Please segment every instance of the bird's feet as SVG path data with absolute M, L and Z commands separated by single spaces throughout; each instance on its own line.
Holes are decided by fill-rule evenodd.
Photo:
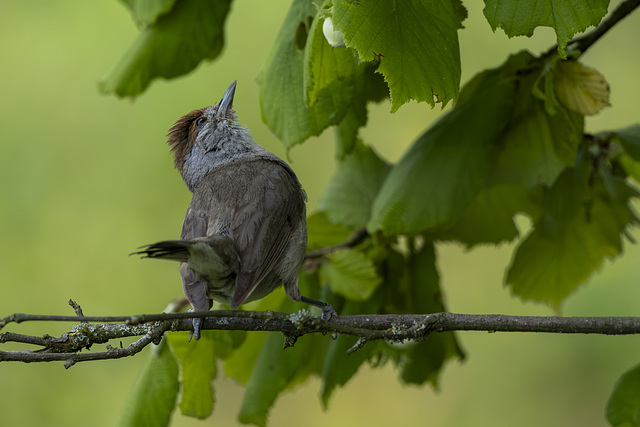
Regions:
M 334 309 L 330 304 L 323 301 L 315 300 L 304 296 L 300 296 L 299 301 L 322 309 L 321 319 L 327 321 L 335 314 L 337 317 L 337 313 Z
M 330 320 L 333 315 L 337 316 L 337 313 L 331 305 L 327 303 L 324 304 L 326 304 L 322 309 L 321 319 L 325 321 L 326 321 Z
M 193 339 L 197 340 L 196 341 L 200 339 L 200 333 L 202 321 L 204 319 L 200 318 L 194 318 L 193 320 L 192 318 L 193 327 L 193 331 L 190 332 L 190 335 L 189 342 Z M 194 310 L 189 308 L 188 312 L 193 312 Z

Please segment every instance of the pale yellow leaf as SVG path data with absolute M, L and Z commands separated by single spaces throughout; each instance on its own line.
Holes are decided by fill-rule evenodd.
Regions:
M 554 67 L 552 72 L 555 91 L 558 98 L 566 107 L 570 109 L 585 115 L 595 115 L 606 106 L 610 106 L 609 98 L 610 94 L 609 86 L 603 75 L 596 70 L 586 66 L 577 61 L 569 60 L 571 61 L 558 61 Z

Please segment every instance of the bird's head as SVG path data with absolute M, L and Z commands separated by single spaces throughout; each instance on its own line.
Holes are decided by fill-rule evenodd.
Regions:
M 261 149 L 253 140 L 247 128 L 239 124 L 236 114 L 232 107 L 236 86 L 236 81 L 234 81 L 217 104 L 190 112 L 179 119 L 169 131 L 168 136 L 168 143 L 174 156 L 174 162 L 188 188 L 192 191 L 203 178 L 215 168 L 223 165 Z

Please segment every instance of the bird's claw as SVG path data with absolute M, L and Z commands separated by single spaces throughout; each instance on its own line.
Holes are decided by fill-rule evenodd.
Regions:
M 202 318 L 196 318 L 192 319 L 193 326 L 193 330 L 191 332 L 190 330 L 190 334 L 189 343 L 194 338 L 197 342 L 200 338 L 200 333 L 202 321 Z M 189 308 L 188 312 L 193 312 L 194 310 Z
M 329 304 L 327 303 L 322 309 L 321 319 L 325 321 L 326 321 L 330 320 L 333 315 L 337 316 L 337 314 L 333 307 Z

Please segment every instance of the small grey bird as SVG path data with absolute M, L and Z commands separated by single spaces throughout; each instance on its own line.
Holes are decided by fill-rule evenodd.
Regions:
M 253 139 L 246 127 L 240 125 L 232 107 L 236 86 L 235 80 L 229 87 L 218 104 L 190 112 L 178 120 L 168 133 L 168 143 L 174 156 L 175 165 L 193 196 L 184 220 L 180 240 L 164 241 L 145 246 L 143 250 L 136 252 L 144 257 L 179 261 L 184 293 L 195 311 L 205 311 L 211 308 L 213 300 L 229 304 L 233 310 L 245 303 L 263 298 L 284 283 L 288 298 L 322 308 L 322 318 L 328 320 L 335 312 L 330 304 L 302 296 L 298 288 L 298 279 L 307 245 L 306 212 L 306 194 L 292 169 L 280 158 L 259 146 Z M 193 338 L 199 339 L 202 319 L 193 319 Z

